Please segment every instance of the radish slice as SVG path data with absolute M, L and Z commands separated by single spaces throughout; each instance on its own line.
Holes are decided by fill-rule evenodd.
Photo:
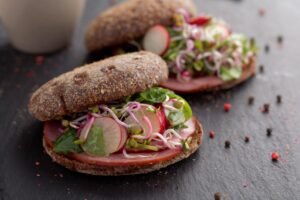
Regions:
M 160 109 L 156 114 L 160 122 L 160 128 L 159 133 L 163 133 L 170 124 L 169 123 L 166 117 L 164 110 L 162 106 L 160 106 Z
M 127 124 L 131 124 L 134 129 L 140 129 L 145 131 L 144 135 L 145 135 L 149 132 L 152 127 L 152 129 L 152 133 L 161 131 L 163 128 L 165 124 L 161 124 L 164 122 L 157 116 L 157 113 L 152 111 L 156 110 L 154 106 L 149 105 L 142 105 L 140 109 L 136 111 L 133 111 L 133 113 L 142 126 L 142 127 L 139 126 L 134 119 L 130 116 L 125 120 L 126 125 Z M 150 121 L 152 126 L 151 128 L 149 126 L 145 120 L 144 121 L 144 116 L 146 116 L 149 120 Z
M 121 130 L 121 139 L 119 144 L 118 149 L 117 151 L 121 150 L 125 144 L 127 140 L 128 136 L 127 130 L 122 126 L 120 126 Z
M 170 35 L 168 31 L 164 26 L 160 25 L 156 25 L 148 30 L 148 31 L 144 37 L 143 42 L 143 46 L 146 51 L 149 51 L 162 56 L 163 55 L 166 53 L 169 47 L 171 39 Z
M 91 117 L 86 124 L 82 130 L 81 129 L 80 136 L 80 140 L 84 141 L 85 142 L 88 136 L 88 134 L 95 120 L 95 118 L 93 117 Z
M 116 121 L 111 118 L 106 117 L 102 117 L 102 118 L 96 118 L 93 125 L 101 128 L 103 133 L 104 147 L 104 151 L 108 154 L 110 154 L 116 152 L 120 149 L 120 146 L 123 146 L 125 142 L 123 141 L 122 136 L 123 135 L 122 132 L 121 127 Z
M 209 26 L 206 28 L 207 32 L 208 35 L 212 38 L 213 38 L 217 35 L 220 35 L 223 39 L 227 38 L 230 34 L 231 32 L 227 26 L 223 24 L 216 24 L 218 25 L 213 25 Z

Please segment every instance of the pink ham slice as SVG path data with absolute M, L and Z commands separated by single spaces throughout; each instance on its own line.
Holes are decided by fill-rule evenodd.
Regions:
M 71 158 L 77 160 L 81 162 L 92 164 L 104 166 L 121 166 L 136 165 L 140 166 L 153 164 L 169 160 L 175 157 L 183 151 L 180 149 L 170 149 L 157 152 L 154 153 L 152 152 L 137 153 L 148 157 L 141 158 L 128 158 L 124 157 L 122 153 L 113 154 L 108 157 L 96 157 L 90 156 L 85 153 L 77 154 L 71 154 L 67 156 Z M 47 145 L 51 147 L 53 146 L 53 141 L 55 141 L 61 134 L 58 129 L 61 128 L 59 121 L 49 121 L 45 122 L 44 129 L 44 137 Z M 192 128 L 186 133 L 183 135 L 190 135 L 196 130 Z M 132 152 L 131 155 L 135 155 Z M 193 125 L 194 128 L 194 122 Z
M 82 162 L 96 165 L 107 166 L 124 166 L 135 165 L 140 166 L 153 164 L 169 160 L 177 156 L 183 150 L 179 149 L 176 149 L 172 150 L 165 150 L 160 152 L 152 153 L 147 152 L 143 153 L 137 153 L 140 155 L 144 155 L 148 157 L 138 158 L 126 158 L 122 153 L 114 154 L 113 154 L 108 157 L 93 157 L 88 155 L 84 153 L 79 154 L 75 154 L 69 155 L 69 157 Z M 129 154 L 134 156 L 134 153 Z
M 209 76 L 205 77 L 195 78 L 188 82 L 179 82 L 177 79 L 173 78 L 169 78 L 168 81 L 165 82 L 160 85 L 171 90 L 172 90 L 178 93 L 189 93 L 201 91 L 206 90 L 210 88 L 215 88 L 220 86 L 224 84 L 224 81 L 217 77 L 212 76 Z
M 48 121 L 44 123 L 44 138 L 48 146 L 53 147 L 53 143 L 61 134 L 62 136 L 62 132 L 59 131 L 62 127 L 58 121 Z
M 172 90 L 178 93 L 185 94 L 202 91 L 208 91 L 225 85 L 226 84 L 230 84 L 230 82 L 226 82 L 216 76 L 203 76 L 205 77 L 200 77 L 191 79 L 189 82 L 180 82 L 175 78 L 171 78 L 171 77 L 165 82 L 161 84 L 161 86 Z M 250 62 L 250 63 L 246 65 L 246 64 L 242 66 L 243 72 L 242 76 L 238 79 L 239 81 L 244 80 L 251 76 L 251 75 L 255 74 L 255 57 L 251 57 Z

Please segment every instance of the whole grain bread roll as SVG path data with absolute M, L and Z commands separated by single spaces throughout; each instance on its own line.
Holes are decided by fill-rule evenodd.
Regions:
M 159 24 L 166 26 L 172 25 L 174 14 L 178 8 L 183 8 L 189 12 L 192 16 L 196 16 L 196 7 L 192 0 L 128 0 L 105 11 L 89 24 L 85 37 L 86 46 L 89 51 L 101 50 L 102 48 L 119 45 L 141 37 L 146 33 L 148 29 L 154 25 Z
M 165 62 L 158 56 L 150 52 L 140 51 L 142 52 L 131 53 L 113 57 L 77 68 L 72 71 L 63 74 L 53 79 L 46 83 L 33 93 L 30 99 L 28 107 L 31 114 L 36 118 L 42 121 L 51 120 L 69 114 L 83 111 L 89 107 L 102 103 L 118 100 L 128 96 L 145 90 L 168 79 L 168 68 Z
M 48 144 L 43 137 L 43 145 L 46 152 L 52 159 L 55 162 L 73 171 L 79 172 L 92 175 L 111 176 L 129 175 L 140 174 L 148 173 L 154 171 L 164 168 L 188 157 L 196 151 L 202 142 L 203 130 L 201 125 L 199 121 L 194 117 L 195 127 L 196 129 L 193 135 L 191 144 L 188 146 L 190 147 L 188 151 L 183 151 L 174 158 L 156 163 L 148 163 L 150 164 L 139 166 L 141 165 L 117 166 L 104 166 L 93 164 L 86 163 L 75 160 L 66 156 L 55 153 L 52 148 Z

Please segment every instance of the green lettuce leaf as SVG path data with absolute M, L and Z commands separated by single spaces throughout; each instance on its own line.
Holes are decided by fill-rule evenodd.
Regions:
M 79 145 L 75 144 L 74 141 L 76 141 L 78 138 L 75 129 L 71 129 L 65 133 L 57 139 L 54 143 L 54 152 L 61 154 L 76 153 L 81 153 L 82 151 L 82 150 Z
M 220 76 L 221 74 L 221 79 L 224 81 L 229 81 L 234 80 L 240 78 L 240 77 L 242 73 L 242 69 L 240 68 L 235 67 L 233 68 L 229 68 L 221 67 Z
M 110 154 L 105 151 L 105 145 L 106 145 L 104 140 L 102 128 L 97 126 L 93 125 L 88 135 L 87 141 L 83 144 L 81 145 L 83 150 L 87 153 L 94 156 L 98 156 L 102 157 L 107 156 Z
M 131 100 L 145 103 L 154 104 L 161 103 L 165 101 L 167 97 L 168 94 L 169 98 L 174 98 L 182 101 L 183 103 L 183 107 L 182 111 L 186 121 L 192 117 L 192 110 L 190 106 L 185 99 L 184 99 L 170 90 L 158 87 L 154 87 L 131 97 Z

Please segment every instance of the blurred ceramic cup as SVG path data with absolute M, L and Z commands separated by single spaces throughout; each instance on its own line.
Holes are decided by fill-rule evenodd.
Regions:
M 85 0 L 0 0 L 0 18 L 13 46 L 17 49 L 24 52 L 36 54 L 53 52 L 62 48 L 70 42 L 75 27 L 81 16 L 85 4 Z

